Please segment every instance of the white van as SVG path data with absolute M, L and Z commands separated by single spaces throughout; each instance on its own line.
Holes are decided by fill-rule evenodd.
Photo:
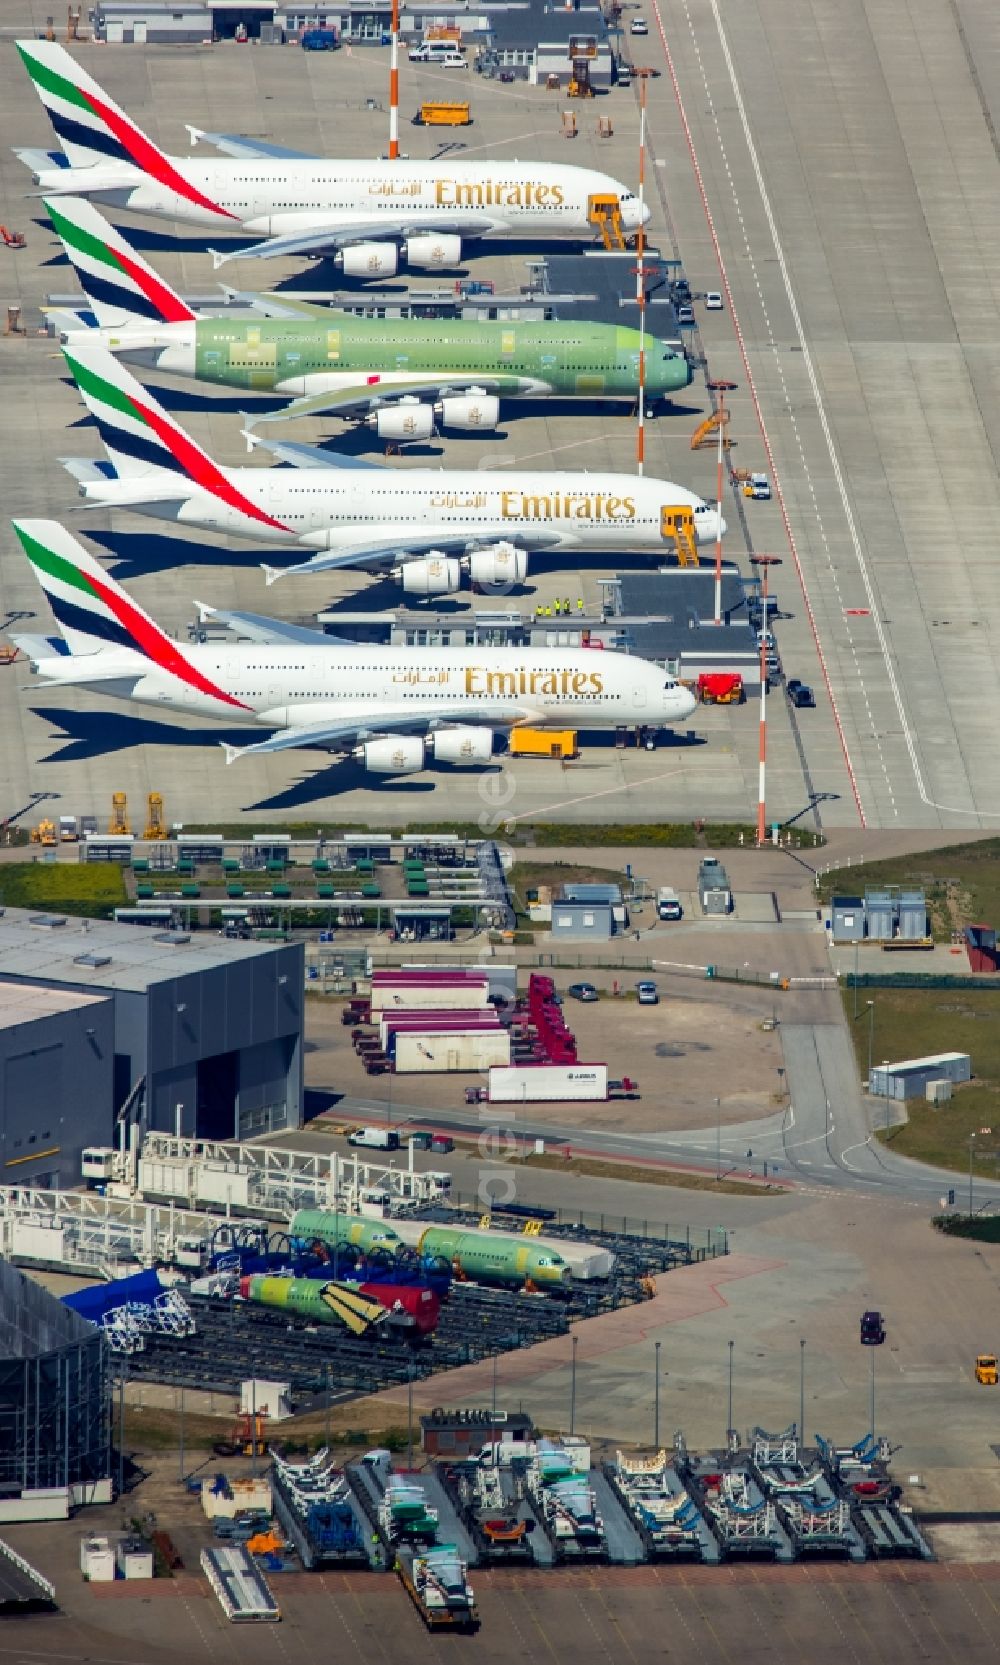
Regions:
M 425 41 L 409 49 L 408 57 L 410 62 L 440 62 L 447 58 L 452 59 L 457 58 L 464 68 L 465 60 L 452 41 Z
M 437 67 L 467 69 L 467 59 L 458 51 L 453 48 L 450 52 L 439 54 L 435 54 L 430 61 Z

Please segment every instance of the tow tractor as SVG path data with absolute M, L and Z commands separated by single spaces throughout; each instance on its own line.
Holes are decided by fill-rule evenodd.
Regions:
M 998 1363 L 996 1355 L 988 1354 L 981 1354 L 976 1356 L 975 1369 L 975 1380 L 982 1385 L 998 1385 Z

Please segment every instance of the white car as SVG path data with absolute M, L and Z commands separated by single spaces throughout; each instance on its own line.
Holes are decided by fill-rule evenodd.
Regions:
M 639 1004 L 658 1004 L 658 992 L 656 982 L 645 980 L 637 983 L 637 996 Z
M 705 296 L 705 306 L 706 310 L 723 310 L 723 300 L 721 292 L 713 291 L 708 291 Z
M 634 36 L 645 36 L 649 34 L 648 23 L 644 17 L 638 16 L 630 20 L 630 33 Z

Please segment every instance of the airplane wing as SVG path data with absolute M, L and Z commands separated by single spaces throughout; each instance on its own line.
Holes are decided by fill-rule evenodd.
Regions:
M 193 147 L 200 141 L 205 141 L 225 154 L 238 159 L 305 160 L 318 160 L 317 154 L 279 145 L 260 139 L 254 139 L 246 136 L 215 133 L 199 129 L 189 124 L 185 124 Z
M 374 713 L 370 710 L 352 715 L 346 713 L 325 723 L 319 723 L 277 730 L 264 740 L 240 747 L 222 742 L 227 765 L 246 755 L 255 755 L 311 746 L 321 746 L 342 751 L 363 740 L 431 729 L 437 726 L 458 723 L 475 726 L 511 726 L 517 719 L 480 704 L 471 715 L 467 707 L 442 706 L 417 713 L 401 708 L 385 707 Z
M 327 468 L 383 470 L 386 465 L 367 459 L 361 459 L 299 442 L 269 440 L 261 438 L 251 431 L 252 419 L 248 413 L 243 413 L 246 423 L 242 431 L 251 451 L 257 447 L 267 450 L 282 462 L 301 468 Z
M 304 319 L 317 320 L 329 324 L 331 319 L 344 315 L 343 307 L 327 306 L 299 300 L 293 294 L 285 295 L 274 292 L 243 291 L 220 282 L 219 286 L 228 305 L 245 306 L 266 317 L 278 319 Z
M 235 631 L 240 637 L 265 645 L 300 645 L 345 646 L 352 645 L 345 639 L 323 631 L 272 619 L 265 616 L 221 609 L 197 602 L 199 622 L 215 621 Z
M 451 212 L 436 221 L 431 213 L 420 219 L 379 215 L 352 223 L 329 223 L 325 227 L 321 224 L 307 231 L 289 233 L 272 237 L 254 245 L 227 251 L 210 249 L 214 270 L 233 259 L 286 257 L 300 255 L 319 255 L 337 250 L 344 246 L 374 238 L 380 241 L 417 234 L 452 233 L 469 237 L 486 235 L 494 229 L 495 220 L 485 215 L 461 216 Z
M 337 569 L 357 567 L 366 568 L 400 564 L 410 557 L 428 554 L 465 554 L 469 547 L 470 539 L 467 533 L 452 537 L 442 536 L 440 528 L 429 530 L 426 537 L 407 538 L 404 548 L 397 542 L 389 544 L 384 543 L 358 544 L 347 549 L 321 552 L 293 566 L 281 568 L 262 563 L 266 583 L 269 587 L 280 578 Z
M 514 377 L 481 376 L 474 373 L 443 376 L 439 374 L 421 381 L 397 379 L 389 372 L 358 380 L 355 384 L 324 393 L 309 395 L 296 399 L 277 411 L 250 415 L 246 424 L 247 428 L 255 428 L 260 425 L 319 415 L 346 415 L 358 409 L 366 409 L 377 401 L 405 396 L 435 396 L 460 393 L 473 387 L 496 394 L 512 394 L 517 391 L 518 379 Z

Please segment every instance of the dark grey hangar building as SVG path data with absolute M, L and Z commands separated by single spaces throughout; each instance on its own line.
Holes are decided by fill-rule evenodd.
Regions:
M 79 1148 L 112 1142 L 115 1120 L 128 1104 L 129 1119 L 145 1129 L 212 1139 L 246 1138 L 299 1125 L 302 1117 L 304 945 L 230 940 L 209 933 L 159 932 L 137 926 L 9 909 L 0 913 L 0 989 L 20 984 L 67 995 L 65 1012 L 53 1000 L 43 1006 L 45 1031 L 32 1040 L 24 1023 L 0 1027 L 0 1050 L 6 1037 L 14 1037 L 0 1081 L 17 1105 L 18 1139 L 50 1133 L 36 1161 L 26 1143 L 2 1152 L 6 1183 L 79 1183 Z M 54 1127 L 74 1130 L 65 1158 Z M 33 1102 L 38 1127 L 21 1127 L 26 1106 Z M 0 1139 L 5 1139 L 6 1105 L 0 1103 Z M 41 1074 L 31 1064 L 32 1052 L 45 1067 Z M 91 1004 L 71 997 L 91 996 Z

